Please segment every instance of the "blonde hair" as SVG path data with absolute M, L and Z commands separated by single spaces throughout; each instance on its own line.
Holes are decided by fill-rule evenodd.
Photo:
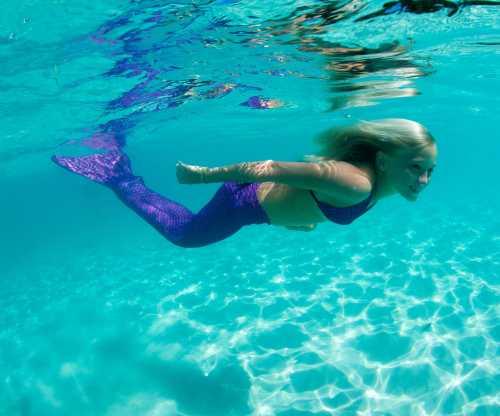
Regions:
M 417 122 L 405 119 L 382 119 L 370 121 L 362 121 L 352 125 L 341 127 L 331 128 L 319 134 L 316 139 L 320 148 L 317 155 L 306 157 L 311 161 L 318 161 L 332 159 L 350 162 L 364 162 L 375 163 L 375 158 L 377 151 L 382 151 L 392 155 L 396 152 L 402 150 L 415 150 L 435 144 L 435 139 L 424 126 Z

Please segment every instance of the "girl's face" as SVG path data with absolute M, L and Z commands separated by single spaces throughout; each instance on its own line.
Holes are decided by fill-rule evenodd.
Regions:
M 430 145 L 421 149 L 409 151 L 407 150 L 400 152 L 392 158 L 389 168 L 389 173 L 392 179 L 394 189 L 406 199 L 414 202 L 418 197 L 419 193 L 429 184 L 432 173 L 436 165 L 437 149 L 435 145 Z

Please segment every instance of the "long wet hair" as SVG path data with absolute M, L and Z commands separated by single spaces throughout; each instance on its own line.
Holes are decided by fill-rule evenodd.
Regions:
M 316 141 L 319 146 L 319 150 L 316 155 L 306 157 L 310 161 L 319 161 L 332 159 L 354 163 L 370 163 L 374 165 L 377 151 L 382 151 L 393 156 L 399 150 L 417 150 L 435 144 L 435 139 L 424 126 L 417 122 L 405 119 L 381 119 L 370 121 L 362 121 L 355 124 L 342 127 L 331 128 L 321 133 L 316 137 Z

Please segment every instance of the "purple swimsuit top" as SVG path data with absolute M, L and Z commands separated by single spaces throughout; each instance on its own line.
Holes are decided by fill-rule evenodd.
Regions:
M 335 207 L 331 205 L 319 201 L 313 191 L 309 191 L 316 202 L 319 208 L 322 212 L 326 218 L 335 223 L 345 225 L 352 223 L 356 219 L 373 207 L 374 206 L 368 207 L 373 196 L 373 190 L 368 197 L 368 198 L 354 205 L 346 207 Z

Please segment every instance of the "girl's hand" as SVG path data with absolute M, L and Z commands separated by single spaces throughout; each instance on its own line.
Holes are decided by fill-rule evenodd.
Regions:
M 301 226 L 286 226 L 286 228 L 291 230 L 298 231 L 311 231 L 315 229 L 316 225 L 317 224 L 307 224 L 309 225 Z
M 176 165 L 176 176 L 179 183 L 184 184 L 194 184 L 205 183 L 205 176 L 209 168 L 193 165 L 189 165 L 179 161 Z

